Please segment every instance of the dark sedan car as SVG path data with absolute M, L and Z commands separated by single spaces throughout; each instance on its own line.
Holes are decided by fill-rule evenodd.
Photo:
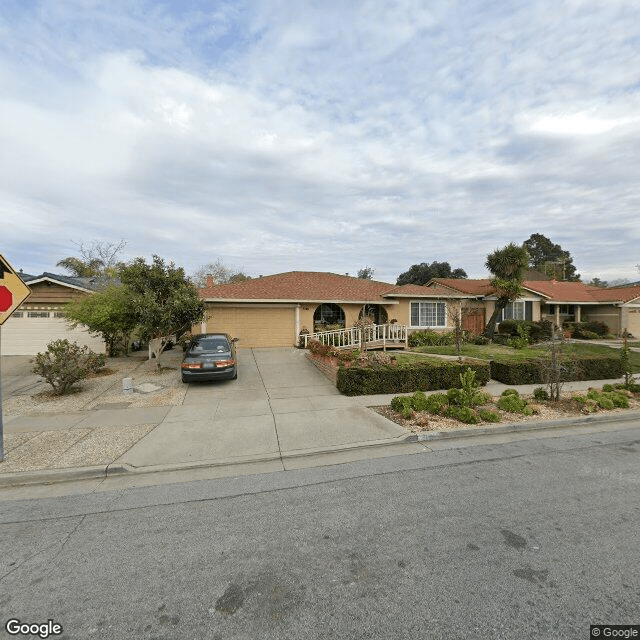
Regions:
M 193 338 L 187 348 L 181 366 L 181 377 L 183 382 L 202 381 L 210 381 L 237 378 L 237 362 L 235 344 L 237 339 L 231 338 L 226 334 L 202 334 Z

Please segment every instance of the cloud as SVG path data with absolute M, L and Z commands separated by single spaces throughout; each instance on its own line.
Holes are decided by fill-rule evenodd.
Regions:
M 74 251 L 68 240 L 128 238 L 132 255 L 159 253 L 193 268 L 221 257 L 256 274 L 307 268 L 354 272 L 366 263 L 374 267 L 378 278 L 392 280 L 413 263 L 443 259 L 475 276 L 483 274 L 486 255 L 496 247 L 541 232 L 571 251 L 579 268 L 624 270 L 640 261 L 637 252 L 639 99 L 634 63 L 640 10 L 628 3 L 550 2 L 522 5 L 442 0 L 427 4 L 415 0 L 308 3 L 286 1 L 206 3 L 96 2 L 41 3 L 0 8 L 0 159 L 6 168 L 0 175 L 0 214 L 16 221 L 5 236 L 25 267 L 45 269 Z M 34 249 L 40 241 L 49 243 L 45 253 Z

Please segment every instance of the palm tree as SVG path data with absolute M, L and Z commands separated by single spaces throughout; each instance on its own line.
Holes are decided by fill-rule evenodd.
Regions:
M 485 265 L 494 277 L 490 282 L 497 298 L 493 313 L 485 328 L 484 333 L 489 339 L 493 336 L 497 319 L 508 303 L 513 301 L 522 295 L 522 282 L 528 266 L 529 254 L 524 247 L 511 243 L 501 249 L 497 249 L 487 257 Z
M 65 268 L 73 277 L 91 277 L 98 276 L 104 271 L 104 262 L 98 258 L 94 258 L 86 261 L 80 258 L 71 256 L 63 259 L 58 262 L 55 266 Z

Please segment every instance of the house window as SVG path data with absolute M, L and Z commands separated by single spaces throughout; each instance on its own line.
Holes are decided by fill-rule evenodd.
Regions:
M 411 327 L 442 327 L 446 326 L 446 318 L 445 314 L 446 310 L 444 302 L 411 302 Z
M 504 320 L 525 320 L 525 302 L 523 301 L 509 302 L 504 309 L 503 308 L 501 321 Z
M 65 315 L 63 311 L 56 311 L 54 312 L 53 313 L 53 317 L 56 318 L 65 318 Z
M 14 318 L 21 318 L 24 316 L 24 312 L 20 311 L 17 311 L 12 314 L 13 319 Z
M 50 314 L 49 313 L 48 311 L 28 311 L 27 313 L 27 317 L 30 318 L 48 318 Z
M 342 325 L 343 328 L 345 324 L 345 315 L 343 310 L 339 305 L 331 303 L 323 303 L 317 307 L 314 313 L 314 325 L 317 327 L 316 330 L 323 330 L 323 327 L 329 326 Z

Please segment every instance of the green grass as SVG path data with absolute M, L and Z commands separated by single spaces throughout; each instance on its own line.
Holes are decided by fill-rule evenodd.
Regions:
M 544 357 L 548 354 L 548 346 L 534 346 L 518 350 L 504 345 L 493 344 L 485 345 L 464 344 L 460 350 L 463 357 L 485 360 L 498 360 L 517 361 L 526 360 L 531 358 Z M 572 343 L 564 346 L 564 352 L 568 355 L 617 356 L 620 350 L 604 345 Z M 457 355 L 455 346 L 449 345 L 447 346 L 427 346 L 415 348 L 413 352 L 424 354 Z M 631 351 L 630 356 L 630 362 L 634 373 L 640 372 L 640 353 Z

